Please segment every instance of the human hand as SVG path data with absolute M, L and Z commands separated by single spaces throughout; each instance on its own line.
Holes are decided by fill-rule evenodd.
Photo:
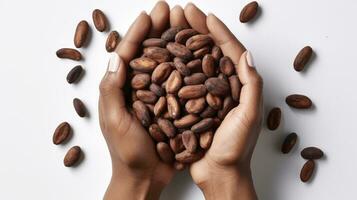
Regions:
M 160 1 L 156 5 L 149 16 L 144 12 L 139 15 L 126 34 L 114 53 L 109 62 L 107 71 L 102 80 L 100 86 L 99 109 L 99 114 L 101 130 L 106 140 L 112 161 L 112 179 L 105 195 L 104 199 L 158 199 L 162 190 L 170 181 L 175 173 L 173 167 L 161 161 L 157 155 L 155 145 L 153 141 L 147 132 L 133 114 L 128 111 L 125 102 L 123 88 L 125 84 L 127 74 L 126 72 L 129 61 L 134 58 L 141 43 L 148 35 L 151 37 L 159 37 L 164 30 L 169 26 L 169 23 L 179 25 L 183 15 L 183 10 L 179 7 L 175 7 L 170 14 L 169 6 L 164 2 Z
M 263 100 L 262 95 L 262 89 L 263 83 L 261 78 L 254 67 L 251 55 L 222 22 L 212 14 L 206 15 L 193 4 L 188 4 L 184 10 L 185 17 L 191 27 L 204 34 L 209 34 L 225 55 L 230 57 L 235 65 L 238 76 L 242 84 L 240 99 L 240 104 L 229 112 L 216 132 L 211 146 L 202 159 L 194 163 L 190 167 L 190 172 L 194 181 L 201 189 L 207 199 L 257 199 L 254 189 L 250 167 L 250 162 L 255 145 L 261 128 L 262 114 L 262 104 Z

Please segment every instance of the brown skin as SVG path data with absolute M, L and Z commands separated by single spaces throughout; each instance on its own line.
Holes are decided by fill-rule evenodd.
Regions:
M 116 72 L 107 71 L 100 85 L 99 111 L 100 125 L 108 146 L 112 160 L 112 178 L 104 198 L 105 200 L 118 199 L 158 199 L 162 190 L 171 180 L 175 172 L 173 167 L 162 162 L 156 154 L 154 143 L 147 132 L 130 112 L 126 108 L 123 89 L 126 77 L 127 64 L 133 59 L 140 44 L 148 34 L 155 36 L 159 35 L 170 24 L 174 26 L 190 26 L 202 33 L 209 34 L 221 48 L 224 54 L 230 57 L 236 65 L 236 69 L 243 86 L 241 94 L 240 105 L 232 110 L 227 116 L 217 131 L 210 149 L 202 159 L 190 166 L 190 172 L 194 181 L 203 192 L 206 199 L 257 199 L 254 189 L 250 167 L 250 160 L 259 134 L 262 115 L 262 80 L 254 68 L 248 66 L 245 49 L 221 21 L 213 15 L 207 16 L 192 4 L 188 4 L 183 11 L 182 7 L 176 6 L 170 11 L 167 3 L 161 1 L 156 4 L 149 17 L 146 13 L 141 13 L 118 46 L 116 52 L 122 59 Z

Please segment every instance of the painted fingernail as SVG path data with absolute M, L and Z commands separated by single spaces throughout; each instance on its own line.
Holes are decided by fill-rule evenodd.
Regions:
M 246 56 L 247 64 L 251 67 L 255 67 L 254 62 L 254 60 L 252 55 L 249 50 L 248 52 L 247 50 Z
M 108 64 L 108 66 L 107 71 L 110 72 L 117 72 L 119 67 L 120 62 L 120 58 L 118 54 L 114 52 L 112 54 L 111 52 L 110 58 Z

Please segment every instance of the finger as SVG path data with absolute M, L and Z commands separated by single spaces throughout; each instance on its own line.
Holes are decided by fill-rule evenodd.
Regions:
M 238 64 L 241 56 L 242 54 L 245 50 L 245 48 L 238 40 L 222 21 L 218 19 L 215 15 L 211 14 L 207 15 L 207 19 L 206 23 L 209 31 L 216 44 L 220 47 L 224 55 L 230 57 L 232 60 L 234 64 Z
M 209 32 L 209 31 L 206 24 L 206 15 L 198 8 L 192 3 L 188 3 L 185 7 L 184 12 L 185 17 L 187 20 L 190 26 L 197 31 L 203 34 L 208 34 Z
M 169 24 L 170 14 L 169 5 L 164 1 L 159 1 L 154 7 L 151 12 L 150 14 L 151 20 L 151 29 L 149 35 L 149 37 L 152 37 L 157 38 L 155 37 L 160 37 L 163 31 L 167 28 Z
M 131 26 L 127 32 L 123 39 L 119 44 L 116 50 L 117 53 L 123 61 L 127 64 L 136 54 L 139 47 L 141 43 L 146 37 L 151 27 L 151 18 L 144 12 L 142 12 L 137 18 Z
M 261 77 L 256 70 L 254 66 L 253 57 L 249 51 L 245 51 L 241 57 L 238 65 L 236 65 L 236 69 L 240 80 L 242 84 L 242 86 L 240 98 L 240 102 L 239 106 L 240 110 L 246 113 L 248 120 L 256 121 L 262 108 L 262 99 L 263 81 Z
M 114 52 L 111 55 L 110 59 L 108 63 L 107 71 L 102 80 L 100 84 L 100 105 L 104 113 L 113 113 L 112 110 L 123 110 L 125 107 L 125 101 L 122 88 L 124 87 L 126 76 L 126 67 L 124 61 L 120 58 L 118 54 Z
M 184 12 L 184 11 L 181 6 L 177 5 L 171 10 L 170 15 L 170 25 L 171 27 L 175 27 L 179 26 L 181 27 L 188 28 L 190 27 L 185 17 Z

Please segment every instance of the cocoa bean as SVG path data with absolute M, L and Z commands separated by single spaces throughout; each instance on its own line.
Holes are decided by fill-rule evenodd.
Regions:
M 298 137 L 296 133 L 290 133 L 285 139 L 282 145 L 281 149 L 282 153 L 286 154 L 289 153 L 296 143 L 297 139 L 297 137 Z
M 67 140 L 70 137 L 71 133 L 71 127 L 69 123 L 67 122 L 62 122 L 62 123 L 58 125 L 54 132 L 53 137 L 53 143 L 56 145 L 60 144 Z
M 193 55 L 194 59 L 199 59 L 205 56 L 206 54 L 210 53 L 210 47 L 208 46 L 201 48 L 193 52 Z
M 173 119 L 177 119 L 180 115 L 180 106 L 175 96 L 171 94 L 168 94 L 166 98 L 167 98 L 167 104 L 168 112 L 171 118 Z
M 312 102 L 309 97 L 308 97 L 304 95 L 294 94 L 292 95 L 288 95 L 290 96 L 286 97 L 286 103 L 290 106 L 294 108 L 301 109 L 307 109 L 311 107 L 312 106 Z
M 191 153 L 193 153 L 197 150 L 198 144 L 198 143 L 197 139 L 195 135 L 192 131 L 188 130 L 187 130 L 182 133 L 182 139 L 183 145 L 184 145 L 186 150 Z
M 225 81 L 219 78 L 210 78 L 205 81 L 205 85 L 209 93 L 210 93 L 217 96 L 226 96 L 228 95 L 230 91 L 230 87 L 228 83 Z
M 186 45 L 188 49 L 193 50 L 197 50 L 205 46 L 209 46 L 212 45 L 213 41 L 211 37 L 207 35 L 199 34 L 191 37 L 186 41 Z
M 205 108 L 206 104 L 206 102 L 204 97 L 200 97 L 202 98 L 192 99 L 188 100 L 186 104 L 185 103 L 185 108 L 188 113 L 193 114 L 198 114 Z
M 172 122 L 166 119 L 160 118 L 156 120 L 158 121 L 157 122 L 161 130 L 165 133 L 167 137 L 172 138 L 176 135 L 176 130 L 172 123 L 170 123 Z
M 152 83 L 152 85 L 151 83 L 149 87 L 150 91 L 151 91 L 156 94 L 156 95 L 160 97 L 165 95 L 165 90 L 161 87 L 158 85 L 154 83 Z
M 78 61 L 82 59 L 82 55 L 81 54 L 78 50 L 69 48 L 63 48 L 59 49 L 56 53 L 57 57 L 60 58 L 64 58 L 73 60 Z
M 167 30 L 161 35 L 161 39 L 162 39 L 168 42 L 173 41 L 175 40 L 176 34 L 182 30 L 184 29 L 181 27 L 172 27 Z
M 192 29 L 186 29 L 182 30 L 176 34 L 175 38 L 175 42 L 182 44 L 185 44 L 187 40 L 188 39 L 193 36 L 198 34 L 198 32 L 196 30 Z
M 68 74 L 66 79 L 69 84 L 76 83 L 74 82 L 78 81 L 83 71 L 83 69 L 81 65 L 78 65 L 73 68 L 72 68 Z
M 138 99 L 145 103 L 150 103 L 148 104 L 156 103 L 157 99 L 157 96 L 152 91 L 148 90 L 137 90 L 136 95 Z
M 255 17 L 258 10 L 258 3 L 256 1 L 252 1 L 254 2 L 251 2 L 245 6 L 242 10 L 240 14 L 240 21 L 243 23 L 249 22 L 251 20 Z
M 74 99 L 73 100 L 73 105 L 77 114 L 79 115 L 77 116 L 84 117 L 85 117 L 87 113 L 87 110 L 85 106 L 81 100 L 77 98 L 76 98 Z
M 69 149 L 64 158 L 64 162 L 63 160 L 65 166 L 67 167 L 71 167 L 73 166 L 80 160 L 81 156 L 81 152 L 82 152 L 80 147 L 78 146 L 73 146 L 73 147 Z
M 181 58 L 187 61 L 191 59 L 193 56 L 192 52 L 185 46 L 181 44 L 177 43 L 169 42 L 166 47 L 170 53 L 177 57 Z
M 79 22 L 76 28 L 76 29 L 74 37 L 74 44 L 76 48 L 80 48 L 85 44 L 88 34 L 89 30 L 89 26 L 87 22 L 88 21 L 83 20 Z
M 108 21 L 106 17 L 102 11 L 98 9 L 95 9 L 92 14 L 93 21 L 96 29 L 101 32 L 105 31 L 108 27 Z
M 154 70 L 151 76 L 152 83 L 153 82 L 159 84 L 163 83 L 169 76 L 173 68 L 173 64 L 170 62 L 166 62 L 159 64 Z
M 178 94 L 179 97 L 185 99 L 190 99 L 197 98 L 201 97 L 205 95 L 207 91 L 205 86 L 201 84 L 199 85 L 190 85 L 182 87 L 179 91 Z
M 150 125 L 149 130 L 150 136 L 157 142 L 163 142 L 167 140 L 167 138 L 165 134 L 163 133 L 158 125 L 154 123 L 155 124 Z
M 281 109 L 277 107 L 274 108 L 269 112 L 267 120 L 267 127 L 271 130 L 275 130 L 279 127 L 281 119 Z
M 108 36 L 106 41 L 105 48 L 106 46 L 106 51 L 109 52 L 113 52 L 116 48 L 119 43 L 120 37 L 119 33 L 116 31 L 111 31 Z
M 144 56 L 152 59 L 158 62 L 158 63 L 162 63 L 167 62 L 170 60 L 170 52 L 166 49 L 158 47 L 146 47 L 148 48 L 144 48 Z
M 195 153 L 191 153 L 187 150 L 185 150 L 175 155 L 175 159 L 179 162 L 184 163 L 192 163 L 202 158 L 204 154 L 203 151 L 196 151 Z
M 135 113 L 137 118 L 143 126 L 149 126 L 151 122 L 151 119 L 148 107 L 142 102 L 143 101 L 138 100 L 133 103 L 133 109 Z
M 157 142 L 156 148 L 160 158 L 163 162 L 168 163 L 173 163 L 174 159 L 174 154 L 170 148 L 171 147 L 167 144 L 163 142 L 159 142 L 158 144 Z
M 179 119 L 174 120 L 174 126 L 180 129 L 187 128 L 191 127 L 193 125 L 199 121 L 200 119 L 199 117 L 193 114 L 189 114 Z
M 129 64 L 131 68 L 138 71 L 148 73 L 146 72 L 151 72 L 156 68 L 157 64 L 157 62 L 156 61 L 146 57 L 139 57 L 141 58 L 137 58 L 131 61 L 130 62 Z
M 237 102 L 239 102 L 241 90 L 242 85 L 237 76 L 238 75 L 233 75 L 228 78 L 231 91 L 231 95 L 233 100 Z
M 167 44 L 167 41 L 164 40 L 160 38 L 150 38 L 145 40 L 144 40 L 142 44 L 144 48 L 145 47 L 158 47 L 165 48 Z
M 302 182 L 306 182 L 309 181 L 312 176 L 313 173 L 315 168 L 315 162 L 312 160 L 308 160 L 304 165 L 301 170 L 300 174 L 300 178 Z
M 214 46 L 213 48 L 212 46 L 211 54 L 217 63 L 218 62 L 219 62 L 223 55 L 221 50 L 218 46 Z
M 212 93 L 207 93 L 206 97 L 206 101 L 210 107 L 211 107 L 216 110 L 217 110 L 221 109 L 222 105 L 222 101 L 220 97 L 210 94 Z
M 213 77 L 215 74 L 215 61 L 211 54 L 207 54 L 203 57 L 202 64 L 202 70 L 204 74 L 208 77 Z
M 308 148 L 304 148 L 301 152 L 301 156 L 306 159 L 319 159 L 323 157 L 324 155 L 323 151 L 320 149 L 316 147 L 306 147 Z
M 184 77 L 184 83 L 187 85 L 194 85 L 203 84 L 207 78 L 203 73 L 195 73 L 189 76 Z
M 158 101 L 156 103 L 154 109 L 154 115 L 157 117 L 161 115 L 166 109 L 167 102 L 165 97 L 160 97 Z
M 193 131 L 195 133 L 199 133 L 207 131 L 212 128 L 212 127 L 214 123 L 212 118 L 206 118 L 202 120 L 191 127 L 191 131 Z
M 234 69 L 234 65 L 232 61 L 229 57 L 225 56 L 220 59 L 219 67 L 220 71 L 221 72 L 227 76 L 231 76 L 234 72 L 235 68 Z
M 167 78 L 166 87 L 166 92 L 169 93 L 173 94 L 177 92 L 181 87 L 182 83 L 182 78 L 180 74 L 177 70 L 173 70 L 175 71 L 172 71 L 168 79 Z
M 312 48 L 309 46 L 305 46 L 304 48 L 300 50 L 300 51 L 296 57 L 294 61 L 294 69 L 299 72 L 303 70 L 304 70 L 305 66 L 309 61 L 312 56 L 313 52 Z
M 175 58 L 174 60 L 174 64 L 177 70 L 178 71 L 179 71 L 181 75 L 185 76 L 189 76 L 191 72 L 190 71 L 189 69 L 183 62 L 180 58 Z
M 213 140 L 213 132 L 211 131 L 207 131 L 202 133 L 199 135 L 199 141 L 200 147 L 207 150 L 210 147 Z
M 175 154 L 179 153 L 185 150 L 185 148 L 182 141 L 182 134 L 177 134 L 174 138 L 170 138 L 169 143 L 171 148 Z
M 137 90 L 148 88 L 146 87 L 149 86 L 150 82 L 150 75 L 145 73 L 140 73 L 142 74 L 137 74 L 132 78 L 131 83 L 132 88 L 136 89 Z

